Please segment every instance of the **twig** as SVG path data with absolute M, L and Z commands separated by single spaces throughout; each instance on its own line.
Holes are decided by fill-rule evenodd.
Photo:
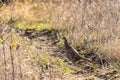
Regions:
M 0 0 L 0 1 L 2 4 L 3 5 L 4 5 L 3 1 Z
M 12 80 L 15 80 L 14 67 L 14 60 L 12 47 L 10 45 L 9 49 L 10 47 L 10 51 L 11 61 L 12 73 Z M 12 41 L 12 32 L 11 34 L 11 43 Z
M 21 67 L 21 63 L 20 54 L 18 52 L 18 60 L 19 66 L 20 76 L 21 80 L 23 80 L 22 70 Z
M 4 41 L 2 42 L 3 50 L 4 60 L 4 64 L 5 70 L 4 68 L 5 73 L 4 78 L 5 76 L 5 80 L 7 80 L 7 76 L 6 71 L 7 73 L 6 68 L 7 64 L 6 63 L 6 57 L 5 50 Z M 3 37 L 1 36 L 2 41 L 3 39 Z

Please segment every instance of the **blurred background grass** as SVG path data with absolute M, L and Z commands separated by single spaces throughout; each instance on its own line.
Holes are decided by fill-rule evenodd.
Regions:
M 120 4 L 119 0 L 83 0 L 85 1 L 79 0 L 68 0 L 70 1 L 64 0 L 18 0 L 14 1 L 11 1 L 11 4 L 5 6 L 5 5 L 0 8 L 1 13 L 0 14 L 1 20 L 7 21 L 12 17 L 16 22 L 14 25 L 19 28 L 31 27 L 32 29 L 32 25 L 36 27 L 38 27 L 36 25 L 43 27 L 51 27 L 65 32 L 64 34 L 68 35 L 69 40 L 74 44 L 71 45 L 77 46 L 82 45 L 89 48 L 94 47 L 92 48 L 98 47 L 101 52 L 113 57 L 114 56 L 118 58 L 119 60 L 120 55 L 120 51 L 119 53 L 120 47 L 119 48 L 120 44 L 120 26 L 119 28 L 120 22 Z

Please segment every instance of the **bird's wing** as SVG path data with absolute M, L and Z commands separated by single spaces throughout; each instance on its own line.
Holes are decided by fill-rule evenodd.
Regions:
M 82 59 L 90 62 L 93 62 L 88 59 L 86 59 L 86 58 L 81 56 L 78 51 L 71 46 L 70 46 L 72 51 L 78 56 Z

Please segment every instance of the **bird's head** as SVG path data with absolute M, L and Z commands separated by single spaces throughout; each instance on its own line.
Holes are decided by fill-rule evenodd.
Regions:
M 63 40 L 67 40 L 65 36 L 62 37 Z
M 62 39 L 64 40 L 65 44 L 68 44 L 68 42 L 65 36 L 63 36 Z

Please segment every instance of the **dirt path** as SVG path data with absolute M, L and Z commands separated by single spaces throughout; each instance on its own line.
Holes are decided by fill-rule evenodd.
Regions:
M 94 68 L 92 69 L 89 65 L 89 63 L 83 62 L 79 64 L 75 65 L 76 64 L 68 64 L 68 62 L 64 62 L 64 58 L 66 58 L 64 55 L 64 47 L 60 48 L 59 46 L 55 45 L 53 45 L 54 41 L 55 40 L 51 40 L 49 36 L 48 38 L 46 35 L 35 38 L 30 40 L 27 36 L 21 36 L 13 30 L 13 31 L 8 34 L 7 34 L 2 38 L 6 39 L 3 45 L 2 43 L 0 47 L 1 52 L 0 57 L 1 55 L 0 69 L 1 71 L 0 76 L 1 80 L 5 80 L 5 74 L 7 75 L 6 79 L 8 80 L 12 80 L 13 74 L 15 75 L 14 76 L 15 80 L 55 80 L 118 80 L 120 79 L 115 79 L 113 78 L 118 76 L 118 72 L 111 72 L 114 70 L 109 70 L 113 68 L 108 68 L 102 67 L 104 68 Z M 10 53 L 10 49 L 13 56 L 13 64 L 10 63 L 12 62 L 12 61 Z M 14 66 L 14 73 L 13 70 L 12 65 Z M 4 50 L 3 51 L 3 46 L 6 49 Z M 4 62 L 4 61 L 6 61 L 6 67 Z M 4 51 L 6 56 L 3 55 Z M 10 48 L 11 45 L 11 50 Z M 113 74 L 115 75 L 110 75 Z M 4 58 L 5 56 L 5 60 Z M 98 77 L 100 78 L 97 78 Z

